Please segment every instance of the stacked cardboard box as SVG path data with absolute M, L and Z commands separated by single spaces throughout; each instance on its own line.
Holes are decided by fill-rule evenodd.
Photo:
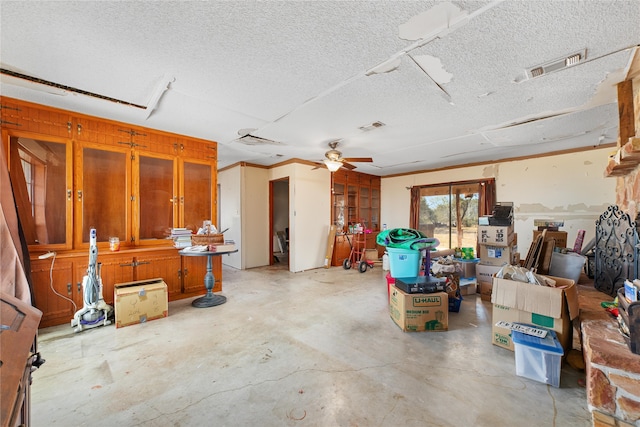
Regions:
M 392 285 L 389 302 L 389 308 L 390 316 L 395 323 L 405 332 L 437 331 L 446 331 L 448 328 L 448 294 L 445 292 L 441 292 L 426 294 L 410 294 L 406 293 Z
M 565 351 L 571 350 L 572 341 L 572 322 L 579 314 L 578 293 L 574 280 L 548 276 L 556 287 L 543 286 L 503 279 L 493 278 L 492 304 L 493 302 L 492 319 L 493 324 L 491 340 L 493 344 L 513 351 L 514 347 L 510 329 L 495 325 L 500 321 L 517 322 L 553 330 Z
M 505 226 L 485 225 L 479 225 L 478 230 L 478 241 L 480 249 L 480 261 L 476 266 L 476 276 L 482 300 L 490 301 L 493 284 L 492 280 L 494 274 L 498 272 L 502 266 L 509 264 L 513 265 L 519 263 L 519 254 L 517 251 L 517 235 L 514 231 L 513 224 Z

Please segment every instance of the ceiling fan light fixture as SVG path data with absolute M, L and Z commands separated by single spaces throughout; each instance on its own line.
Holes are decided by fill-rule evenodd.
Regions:
M 342 162 L 328 159 L 323 160 L 326 166 L 329 171 L 334 172 L 341 168 L 342 166 Z

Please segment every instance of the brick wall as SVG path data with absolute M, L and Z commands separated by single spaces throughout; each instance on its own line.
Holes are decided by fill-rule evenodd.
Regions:
M 627 174 L 618 178 L 616 193 L 616 204 L 634 220 L 640 212 L 640 164 L 634 170 Z M 634 105 L 634 112 L 636 137 L 640 137 L 640 76 L 633 79 Z

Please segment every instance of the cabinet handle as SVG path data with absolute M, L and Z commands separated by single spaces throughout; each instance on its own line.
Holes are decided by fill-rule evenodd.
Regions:
M 188 269 L 184 269 L 184 276 L 185 278 L 188 274 Z
M 137 262 L 136 260 L 135 265 L 135 266 L 148 264 L 152 264 L 151 263 L 150 261 Z
M 72 197 L 72 191 L 71 189 L 67 189 L 67 200 L 70 201 Z
M 79 201 L 83 200 L 82 199 L 82 190 L 78 190 L 77 193 L 78 202 Z
M 77 282 L 77 287 L 79 294 L 82 290 L 82 287 L 81 282 Z
M 182 279 L 182 272 L 179 268 L 177 271 L 177 275 L 178 279 Z
M 121 268 L 122 267 L 134 267 L 136 265 L 135 262 L 131 262 L 133 263 L 123 264 L 119 264 Z
M 82 131 L 82 125 L 78 123 L 77 126 L 77 134 L 80 135 Z
M 71 283 L 67 283 L 67 289 L 68 295 L 71 295 L 72 293 L 72 287 Z

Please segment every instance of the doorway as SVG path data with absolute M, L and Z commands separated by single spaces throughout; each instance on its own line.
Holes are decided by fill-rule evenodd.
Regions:
M 271 239 L 269 259 L 270 259 L 270 265 L 279 267 L 289 270 L 289 255 L 291 249 L 289 235 L 289 177 L 276 180 L 270 181 L 270 192 L 269 196 L 270 212 L 270 233 Z

